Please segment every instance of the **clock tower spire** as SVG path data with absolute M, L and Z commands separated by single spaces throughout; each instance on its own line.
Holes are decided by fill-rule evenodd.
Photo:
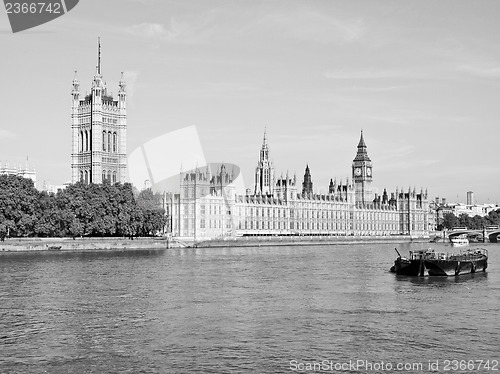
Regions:
M 357 148 L 357 153 L 352 164 L 352 175 L 355 187 L 355 197 L 356 203 L 364 205 L 372 202 L 373 198 L 371 185 L 372 179 L 372 164 L 367 152 L 367 148 L 363 136 L 363 131 L 361 131 L 360 139 Z

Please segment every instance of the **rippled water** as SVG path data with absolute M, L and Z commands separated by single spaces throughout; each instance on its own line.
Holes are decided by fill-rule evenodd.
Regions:
M 0 253 L 0 373 L 230 373 L 234 372 L 279 373 L 296 372 L 327 360 L 337 364 L 360 360 L 376 363 L 421 363 L 423 370 L 417 367 L 405 372 L 429 372 L 428 363 L 439 361 L 439 372 L 443 372 L 445 360 L 500 360 L 500 340 L 498 311 L 500 307 L 500 245 L 488 245 L 490 258 L 488 272 L 447 278 L 411 278 L 397 277 L 388 271 L 395 257 L 394 245 L 377 245 L 338 246 L 180 249 L 157 251 L 59 253 Z M 371 370 L 316 366 L 316 372 L 394 372 L 375 367 Z M 406 253 L 410 245 L 398 247 Z

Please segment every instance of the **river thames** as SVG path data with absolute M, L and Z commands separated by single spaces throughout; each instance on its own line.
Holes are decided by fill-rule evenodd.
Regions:
M 0 253 L 0 373 L 288 373 L 293 372 L 372 373 L 402 372 L 411 373 L 434 372 L 498 372 L 500 356 L 500 244 L 477 245 L 489 249 L 489 267 L 487 272 L 446 278 L 409 278 L 396 276 L 388 271 L 396 256 L 394 244 L 300 246 L 123 251 Z M 396 245 L 403 255 L 409 250 L 427 248 L 429 244 Z M 452 247 L 432 243 L 432 249 L 452 251 Z

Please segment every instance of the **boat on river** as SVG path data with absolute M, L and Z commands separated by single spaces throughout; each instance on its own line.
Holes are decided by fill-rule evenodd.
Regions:
M 450 240 L 452 244 L 454 247 L 467 246 L 469 245 L 469 240 L 467 234 L 460 234 L 460 235 L 453 237 Z
M 398 275 L 417 276 L 455 276 L 473 273 L 487 270 L 488 250 L 479 248 L 463 250 L 458 254 L 439 252 L 429 249 L 425 250 L 409 251 L 409 257 L 403 257 L 396 248 L 398 256 L 390 270 Z

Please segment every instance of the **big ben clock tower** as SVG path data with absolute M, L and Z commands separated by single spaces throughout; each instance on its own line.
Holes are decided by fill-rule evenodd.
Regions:
M 352 164 L 352 176 L 355 188 L 355 201 L 364 205 L 372 202 L 373 198 L 371 185 L 372 179 L 372 164 L 367 152 L 367 148 L 363 138 L 363 133 L 361 130 L 361 135 L 359 143 L 357 147 L 357 153 Z

